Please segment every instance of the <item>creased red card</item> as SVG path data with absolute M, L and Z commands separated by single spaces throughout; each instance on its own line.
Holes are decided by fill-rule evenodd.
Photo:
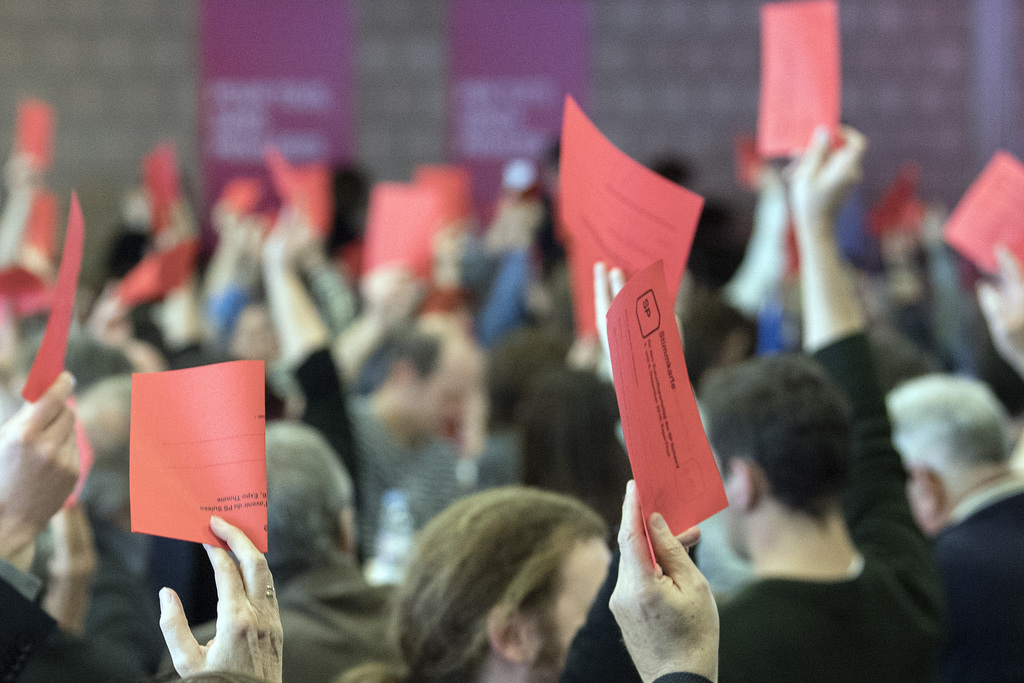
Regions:
M 34 195 L 25 234 L 25 244 L 35 249 L 48 260 L 52 260 L 55 253 L 55 246 L 57 215 L 57 198 L 52 192 L 40 191 Z
M 920 176 L 920 166 L 915 162 L 905 162 L 900 167 L 896 176 L 879 201 L 869 213 L 869 226 L 872 234 L 876 236 L 897 232 L 915 233 L 920 229 L 924 211 L 924 205 L 917 196 L 917 189 Z
M 225 205 L 233 212 L 242 215 L 252 214 L 262 199 L 264 192 L 263 182 L 257 178 L 247 177 L 239 177 L 231 180 L 223 188 L 217 203 Z
M 42 100 L 31 98 L 26 98 L 19 101 L 15 133 L 15 152 L 25 154 L 32 158 L 38 168 L 44 170 L 49 168 L 52 162 L 55 115 L 53 108 Z
M 77 503 L 90 472 L 94 461 L 94 453 L 86 431 L 82 423 L 76 416 L 74 426 L 79 459 L 79 475 L 74 489 L 65 502 L 63 507 L 67 508 Z M 68 406 L 74 410 L 76 406 L 75 397 L 68 399 Z
M 472 203 L 471 178 L 467 169 L 458 166 L 440 165 L 421 165 L 415 169 L 413 179 L 415 184 L 433 188 L 437 193 L 441 201 L 440 218 L 442 227 L 472 218 L 474 214 Z
M 140 374 L 132 376 L 130 435 L 130 499 L 132 531 L 226 547 L 209 529 L 210 516 L 217 515 L 243 530 L 262 553 L 267 551 L 264 365 L 262 361 L 235 361 L 180 370 Z
M 1008 152 L 998 150 L 965 194 L 947 221 L 945 228 L 945 239 L 955 249 L 985 271 L 991 273 L 999 272 L 994 247 L 1004 244 L 1019 260 L 1024 260 L 1024 164 Z
M 838 4 L 832 0 L 823 1 L 766 3 L 761 9 L 761 83 L 757 140 L 759 153 L 765 158 L 797 156 L 804 150 L 818 125 L 838 132 L 840 121 L 841 81 L 839 15 Z
M 118 285 L 116 296 L 121 303 L 128 308 L 159 300 L 185 283 L 194 270 L 199 248 L 198 239 L 189 239 L 181 242 L 171 249 L 163 252 L 155 252 L 148 255 L 131 270 Z
M 734 139 L 734 155 L 736 179 L 740 186 L 752 191 L 758 190 L 760 186 L 760 177 L 763 161 L 757 149 L 757 141 L 755 136 L 747 134 L 739 134 Z
M 77 195 L 72 193 L 67 229 L 61 261 L 49 316 L 40 347 L 29 373 L 22 391 L 23 399 L 34 403 L 46 392 L 63 370 L 67 340 L 73 313 L 76 288 L 82 258 L 84 239 L 84 223 Z
M 363 257 L 364 272 L 370 272 L 382 266 L 394 265 L 407 267 L 415 276 L 427 277 L 430 273 L 433 256 L 433 239 L 440 226 L 441 199 L 433 189 L 413 184 L 393 183 L 380 183 L 372 189 L 369 205 Z
M 703 198 L 653 172 L 618 149 L 591 123 L 573 99 L 567 96 L 562 131 L 560 174 L 560 214 L 570 238 L 571 269 L 577 332 L 582 336 L 595 333 L 593 279 L 593 265 L 598 259 L 622 269 L 628 277 L 658 259 L 664 259 L 669 288 L 676 290 L 681 282 L 703 204 Z
M 612 303 L 607 315 L 608 337 L 614 381 L 626 447 L 636 483 L 644 519 L 654 512 L 661 512 L 673 533 L 679 534 L 728 506 L 721 477 L 705 434 L 689 379 L 673 311 L 675 298 L 667 291 L 662 261 L 658 261 L 631 278 Z
M 145 157 L 143 164 L 143 177 L 152 212 L 152 230 L 154 234 L 159 234 L 170 224 L 172 207 L 181 198 L 181 189 L 176 150 L 174 143 L 166 142 L 159 145 Z

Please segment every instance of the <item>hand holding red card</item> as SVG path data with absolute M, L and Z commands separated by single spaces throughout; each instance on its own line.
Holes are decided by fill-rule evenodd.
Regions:
M 51 106 L 42 100 L 27 98 L 20 101 L 18 107 L 18 115 L 16 124 L 14 149 L 16 154 L 23 154 L 29 157 L 38 170 L 47 170 L 52 163 L 55 114 Z
M 594 312 L 593 266 L 598 260 L 621 268 L 628 277 L 658 259 L 664 259 L 669 288 L 675 290 L 681 282 L 703 204 L 701 197 L 651 171 L 615 147 L 589 120 L 571 97 L 567 97 L 563 122 L 560 174 L 560 203 L 561 216 L 569 236 L 568 248 L 578 335 L 585 336 L 596 333 Z
M 608 339 L 616 392 L 627 450 L 637 487 L 644 519 L 654 512 L 661 512 L 673 533 L 681 533 L 726 507 L 728 503 L 715 459 L 706 438 L 688 376 L 680 338 L 673 313 L 674 299 L 666 289 L 663 265 L 659 260 L 630 279 L 614 300 L 607 315 Z
M 833 0 L 767 3 L 761 7 L 761 83 L 758 128 L 758 151 L 765 158 L 797 156 L 802 153 L 816 128 L 824 126 L 833 131 L 839 131 L 841 87 L 839 16 L 838 4 Z
M 130 442 L 130 494 L 132 531 L 226 547 L 209 529 L 210 517 L 215 514 L 243 530 L 262 553 L 267 551 L 264 366 L 261 361 L 236 361 L 181 370 L 132 375 Z
M 999 151 L 992 158 L 961 200 L 946 223 L 945 238 L 951 246 L 986 272 L 995 273 L 999 270 L 995 252 L 996 245 L 1004 245 L 1020 260 L 1024 260 L 1024 164 L 1007 151 Z
M 84 242 L 84 222 L 76 194 L 72 193 L 66 237 L 52 306 L 39 350 L 27 377 L 21 396 L 31 403 L 37 401 L 53 383 L 63 370 L 68 335 L 74 308 L 75 294 L 81 262 Z

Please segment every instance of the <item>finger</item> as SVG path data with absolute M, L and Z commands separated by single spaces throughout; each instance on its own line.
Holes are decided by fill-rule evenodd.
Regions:
M 160 592 L 160 627 L 175 669 L 180 676 L 184 677 L 201 671 L 203 666 L 203 656 L 201 648 L 189 629 L 180 601 L 176 593 L 171 588 L 163 588 Z
M 837 185 L 847 182 L 859 180 L 863 155 L 866 149 L 866 138 L 853 128 L 845 127 L 843 131 L 844 144 L 829 157 L 822 172 L 823 182 L 827 185 Z
M 238 558 L 247 594 L 256 601 L 267 598 L 267 591 L 273 596 L 273 578 L 264 555 L 257 549 L 244 532 L 218 517 L 214 515 L 211 519 L 211 528 L 216 535 L 227 543 L 232 552 Z
M 683 547 L 688 549 L 697 544 L 701 537 L 701 531 L 699 527 L 691 527 L 691 528 L 676 536 L 676 539 Z
M 661 513 L 653 513 L 648 528 L 655 557 L 664 574 L 670 577 L 676 583 L 682 586 L 683 578 L 696 569 L 685 548 L 671 532 Z
M 246 595 L 245 588 L 239 568 L 224 549 L 204 544 L 205 549 L 213 567 L 218 598 L 217 607 L 217 627 L 219 632 L 222 628 L 229 631 L 235 615 L 247 609 L 249 601 Z
M 999 269 L 1000 281 L 1004 288 L 1009 289 L 1020 289 L 1022 285 L 1021 266 L 1018 260 L 1009 250 L 1005 245 L 1000 245 L 995 248 L 995 253 Z
M 990 327 L 998 325 L 1001 297 L 998 291 L 991 284 L 985 283 L 979 283 L 976 290 L 979 305 Z
M 634 579 L 643 577 L 654 576 L 656 569 L 651 559 L 644 529 L 644 525 L 635 482 L 631 480 L 627 485 L 618 537 L 620 549 L 620 561 L 619 576 Z
M 807 148 L 794 168 L 793 173 L 794 177 L 802 175 L 807 176 L 812 176 L 820 170 L 828 154 L 830 142 L 828 129 L 822 125 L 815 129 Z
M 600 319 L 603 313 L 607 311 L 610 306 L 611 299 L 609 295 L 609 281 L 607 269 L 604 263 L 600 261 L 594 264 L 593 272 L 594 277 L 595 308 L 598 313 L 598 319 Z
M 623 271 L 618 268 L 614 268 L 610 271 L 609 275 L 611 291 L 611 299 L 613 300 L 625 286 L 625 277 Z
M 26 427 L 26 435 L 41 433 L 64 412 L 70 412 L 66 405 L 67 401 L 72 395 L 74 387 L 74 380 L 71 374 L 65 371 L 60 374 L 56 380 L 37 402 L 29 405 L 29 415 Z

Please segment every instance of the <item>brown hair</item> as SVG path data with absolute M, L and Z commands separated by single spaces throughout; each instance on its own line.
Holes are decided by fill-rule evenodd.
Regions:
M 600 517 L 587 506 L 567 496 L 523 487 L 506 487 L 487 491 L 459 500 L 435 518 L 421 531 L 412 563 L 396 597 L 395 631 L 407 670 L 404 678 L 386 667 L 361 667 L 342 678 L 347 683 L 393 683 L 401 681 L 460 683 L 474 681 L 489 652 L 487 617 L 496 606 L 508 614 L 519 612 L 537 615 L 542 621 L 547 618 L 552 600 L 559 590 L 560 569 L 577 542 L 606 537 L 607 529 Z

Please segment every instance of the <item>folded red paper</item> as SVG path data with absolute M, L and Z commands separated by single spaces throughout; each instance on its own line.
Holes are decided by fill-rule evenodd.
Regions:
M 406 266 L 415 276 L 426 277 L 430 274 L 433 255 L 433 240 L 440 227 L 441 198 L 433 188 L 413 184 L 391 183 L 380 183 L 373 188 L 370 199 L 363 257 L 364 272 L 369 272 L 383 266 Z
M 55 114 L 51 106 L 42 100 L 31 98 L 26 98 L 19 101 L 17 119 L 15 129 L 15 152 L 29 156 L 37 167 L 42 170 L 48 169 L 52 161 Z
M 965 194 L 949 218 L 945 228 L 945 239 L 953 247 L 983 270 L 993 274 L 999 271 L 994 248 L 1003 244 L 1020 260 L 1024 261 L 1024 164 L 1008 152 L 998 150 Z
M 841 79 L 839 17 L 838 4 L 833 0 L 767 3 L 761 7 L 761 83 L 758 128 L 758 149 L 763 158 L 798 156 L 806 147 L 817 127 L 824 126 L 838 133 L 840 120 Z
M 703 198 L 653 172 L 618 149 L 591 123 L 573 99 L 567 96 L 563 122 L 560 171 L 560 213 L 569 238 L 569 253 L 577 331 L 581 336 L 595 333 L 593 279 L 593 265 L 599 260 L 620 268 L 629 276 L 658 259 L 664 259 L 669 288 L 675 291 L 681 282 L 703 204 Z
M 63 370 L 67 340 L 73 313 L 75 296 L 84 243 L 84 222 L 76 193 L 72 193 L 67 229 L 61 262 L 49 316 L 40 347 L 29 373 L 22 391 L 23 398 L 30 402 L 37 401 L 53 383 Z
M 133 268 L 119 283 L 116 296 L 124 306 L 130 308 L 143 304 L 160 300 L 185 283 L 194 270 L 199 248 L 198 239 L 189 239 L 164 252 L 155 252 L 148 255 Z
M 262 200 L 264 192 L 263 182 L 257 178 L 247 177 L 240 177 L 230 180 L 222 189 L 217 203 L 225 205 L 229 210 L 240 215 L 247 215 L 252 213 Z
M 159 234 L 170 225 L 172 208 L 181 196 L 181 188 L 175 144 L 166 142 L 159 145 L 145 157 L 143 164 L 143 177 L 152 213 L 152 230 L 154 234 Z
M 626 446 L 645 519 L 654 512 L 660 512 L 673 532 L 678 534 L 725 508 L 728 504 L 718 468 L 704 432 L 694 395 L 689 381 L 680 338 L 673 312 L 675 297 L 667 291 L 662 261 L 658 261 L 631 278 L 612 303 L 607 315 L 608 337 L 615 387 Z
M 440 223 L 445 226 L 471 219 L 474 215 L 472 199 L 471 178 L 468 170 L 459 166 L 441 165 L 421 165 L 415 169 L 413 179 L 414 183 L 421 186 L 433 188 L 440 198 Z
M 267 551 L 264 366 L 261 361 L 236 361 L 181 370 L 132 375 L 130 438 L 130 500 L 132 531 L 226 547 L 209 529 L 210 516 L 217 515 L 242 529 L 262 553 Z

